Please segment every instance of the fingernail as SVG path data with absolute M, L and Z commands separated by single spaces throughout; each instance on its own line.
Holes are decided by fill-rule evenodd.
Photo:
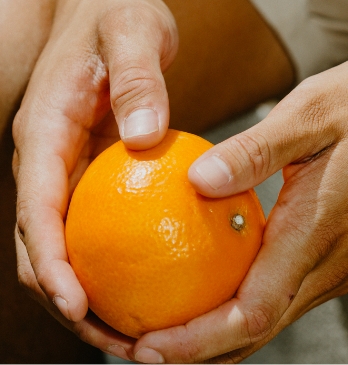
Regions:
M 195 168 L 196 171 L 200 176 L 209 186 L 215 190 L 219 189 L 227 184 L 231 181 L 232 177 L 230 170 L 227 164 L 220 158 L 216 155 L 212 155 L 207 158 L 199 162 Z
M 53 302 L 64 316 L 68 319 L 70 320 L 70 317 L 68 307 L 68 302 L 60 295 L 58 294 L 53 297 Z
M 146 347 L 142 347 L 135 355 L 135 360 L 142 363 L 146 363 L 151 364 L 151 363 L 156 364 L 161 364 L 165 362 L 165 361 L 162 355 L 158 352 L 150 348 Z
M 129 115 L 126 119 L 124 123 L 123 134 L 123 139 L 126 139 L 134 137 L 147 135 L 159 131 L 159 122 L 157 113 L 152 109 L 138 109 Z
M 125 350 L 122 346 L 116 345 L 110 345 L 109 347 L 108 345 L 106 352 L 107 352 L 112 355 L 123 359 L 126 360 L 130 360 Z

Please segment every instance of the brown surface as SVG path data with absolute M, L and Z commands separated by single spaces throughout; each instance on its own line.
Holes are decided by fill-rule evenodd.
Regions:
M 282 46 L 272 31 L 253 7 L 247 0 L 191 0 L 183 2 L 176 0 L 165 0 L 175 17 L 178 25 L 180 42 L 178 54 L 173 64 L 165 74 L 171 108 L 171 126 L 183 130 L 196 133 L 213 126 L 217 123 L 242 112 L 260 102 L 276 96 L 282 95 L 290 89 L 294 81 L 294 72 L 292 64 Z
M 1 285 L 0 290 L 0 363 L 103 363 L 101 352 L 84 343 L 61 325 L 39 305 L 30 298 L 19 285 L 17 279 L 15 249 L 13 235 L 15 220 L 15 185 L 12 177 L 11 166 L 11 159 L 13 146 L 9 127 L 0 146 L 0 245 L 1 249 L 0 262 Z

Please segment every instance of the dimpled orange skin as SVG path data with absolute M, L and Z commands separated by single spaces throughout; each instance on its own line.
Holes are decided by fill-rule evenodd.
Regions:
M 256 256 L 260 247 L 265 220 L 260 204 L 253 190 L 223 199 L 212 199 L 201 196 L 193 188 L 187 178 L 188 169 L 194 160 L 211 147 L 211 143 L 197 136 L 179 131 L 169 130 L 164 140 L 158 146 L 146 151 L 128 151 L 120 140 L 97 157 L 84 174 L 74 193 L 70 205 L 66 225 L 66 241 L 70 262 L 88 297 L 90 309 L 104 321 L 117 330 L 131 337 L 138 338 L 144 333 L 182 324 L 219 306 L 233 296 Z M 231 226 L 231 218 L 237 214 L 244 217 L 244 226 L 238 231 Z

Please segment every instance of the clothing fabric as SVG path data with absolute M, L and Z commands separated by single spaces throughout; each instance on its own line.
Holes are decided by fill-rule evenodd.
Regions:
M 308 77 L 335 66 L 348 60 L 348 0 L 250 0 L 255 7 L 273 29 L 281 41 L 291 57 L 295 67 L 297 76 L 297 81 L 299 82 Z

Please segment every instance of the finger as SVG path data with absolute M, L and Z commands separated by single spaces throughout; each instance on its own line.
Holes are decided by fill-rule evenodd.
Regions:
M 146 334 L 137 343 L 134 349 L 135 360 L 142 362 L 199 363 L 242 348 L 255 346 L 259 343 L 271 339 L 275 328 L 292 303 L 298 292 L 304 278 L 312 267 L 308 256 L 299 254 L 295 244 L 282 236 L 272 244 L 264 244 L 242 285 L 233 299 L 214 310 L 190 321 L 186 325 Z M 298 236 L 294 235 L 294 241 L 299 240 Z
M 70 321 L 80 321 L 86 314 L 88 307 L 87 298 L 72 269 L 69 264 L 65 246 L 64 221 L 67 210 L 70 190 L 69 177 L 73 172 L 84 148 L 88 147 L 89 129 L 108 112 L 105 106 L 108 95 L 105 90 L 105 79 L 96 84 L 95 76 L 98 72 L 100 65 L 79 43 L 77 39 L 73 39 L 74 51 L 66 55 L 58 44 L 48 45 L 33 74 L 25 97 L 13 125 L 13 133 L 16 149 L 13 166 L 18 190 L 17 199 L 17 218 L 19 230 L 21 231 L 38 284 L 48 297 Z M 70 40 L 64 40 L 65 45 Z M 90 150 L 85 154 L 89 156 Z
M 279 170 L 290 163 L 303 161 L 316 155 L 338 141 L 342 134 L 341 130 L 333 116 L 333 111 L 346 109 L 333 82 L 332 85 L 320 76 L 316 76 L 303 82 L 275 107 L 265 119 L 255 126 L 213 147 L 193 163 L 189 170 L 189 179 L 197 191 L 204 195 L 211 197 L 218 197 L 230 195 L 254 187 Z M 326 90 L 324 96 L 322 90 Z
M 28 254 L 20 232 L 17 225 L 15 231 L 15 236 L 17 259 L 17 271 L 19 282 L 26 290 L 31 297 L 37 301 L 42 305 L 48 309 L 56 318 L 60 318 L 61 323 L 62 321 L 60 312 L 64 313 L 65 317 L 69 319 L 70 313 L 66 313 L 66 308 L 60 308 L 59 298 L 57 302 L 57 297 L 53 296 L 52 300 L 47 296 L 38 283 L 32 266 L 31 266 Z M 82 318 L 83 318 L 88 309 L 85 309 Z M 55 304 L 56 309 L 52 308 Z M 57 307 L 61 311 L 58 312 Z
M 125 360 L 131 360 L 133 345 L 134 347 L 135 340 L 116 331 L 110 327 L 101 320 L 93 313 L 89 312 L 85 318 L 81 322 L 70 324 L 71 330 L 83 341 L 97 348 L 106 353 L 116 356 Z
M 348 267 L 346 237 L 344 237 L 342 244 L 338 244 L 330 255 L 326 258 L 308 274 L 302 283 L 300 288 L 292 303 L 275 327 L 267 336 L 260 341 L 212 359 L 212 363 L 238 363 L 254 353 L 274 338 L 282 330 L 297 320 L 310 310 L 334 298 L 340 297 L 348 292 Z
M 332 164 L 333 156 L 339 160 L 343 159 L 347 147 L 344 141 L 317 158 L 301 165 L 293 165 L 287 168 L 285 184 L 280 193 L 278 201 L 268 219 L 261 250 L 234 298 L 217 309 L 191 321 L 184 326 L 147 334 L 139 340 L 135 347 L 135 358 L 139 361 L 155 360 L 155 356 L 168 362 L 200 362 L 228 353 L 224 358 L 236 359 L 251 353 L 261 345 L 265 344 L 284 328 L 309 309 L 336 295 L 340 295 L 346 291 L 347 266 L 346 261 L 347 253 L 344 217 L 346 213 L 346 205 L 342 198 L 342 194 L 347 188 L 346 171 L 342 172 L 340 164 Z M 150 349 L 157 351 L 151 353 Z
M 277 242 L 279 246 L 272 249 L 263 246 L 245 281 L 235 297 L 216 309 L 187 323 L 186 325 L 149 333 L 142 337 L 137 343 L 134 349 L 135 359 L 140 362 L 151 363 L 165 362 L 174 363 L 199 363 L 241 348 L 252 346 L 273 337 L 272 332 L 290 305 L 297 293 L 306 274 L 309 270 L 308 262 L 300 262 L 296 254 Z M 277 256 L 278 262 L 274 263 Z
M 30 255 L 30 261 L 40 287 L 64 315 L 68 319 L 72 321 L 79 321 L 84 318 L 88 308 L 87 298 L 74 273 L 69 263 L 65 247 L 64 227 L 63 218 L 63 208 L 56 197 L 51 198 L 49 189 L 57 189 L 65 195 L 67 194 L 67 189 L 66 182 L 59 183 L 59 179 L 47 186 L 40 188 L 41 192 L 39 197 L 35 192 L 23 189 L 23 171 L 19 171 L 18 178 L 18 183 L 19 191 L 17 209 L 17 219 L 20 232 L 22 232 L 23 240 Z M 41 171 L 40 174 L 42 179 L 50 182 L 50 178 L 46 175 L 51 175 L 49 171 L 50 167 L 41 164 L 40 168 L 46 169 L 46 173 Z M 56 172 L 62 176 L 65 171 L 59 163 L 56 167 Z M 28 188 L 33 182 L 31 178 L 27 176 Z
M 72 140 L 65 133 L 69 125 L 61 129 L 62 117 L 56 116 L 48 109 L 39 116 L 32 112 L 32 104 L 25 105 L 16 117 L 14 134 L 17 154 L 14 155 L 14 172 L 18 189 L 17 200 L 17 222 L 29 255 L 30 261 L 39 286 L 67 319 L 73 321 L 81 321 L 88 311 L 88 303 L 87 298 L 69 263 L 65 247 L 64 222 L 69 196 L 69 187 L 67 166 L 71 170 L 72 158 L 64 159 L 65 156 L 59 153 L 66 143 L 70 144 Z M 72 129 L 77 129 L 72 124 L 68 123 Z M 77 148 L 79 144 L 74 141 Z
M 18 225 L 17 224 L 14 232 L 15 244 L 16 248 L 17 268 L 17 272 L 19 284 L 24 288 L 31 297 L 42 305 L 47 305 L 48 301 L 47 297 L 38 284 L 32 267 L 30 263 L 27 251 L 21 235 L 19 231 Z
M 25 158 L 19 158 L 19 167 L 16 174 L 18 191 L 17 198 L 17 218 L 18 226 L 29 254 L 31 264 L 33 268 L 38 282 L 41 288 L 50 299 L 69 320 L 78 321 L 84 317 L 88 308 L 87 298 L 69 263 L 65 246 L 64 221 L 69 193 L 68 180 L 65 163 L 57 156 L 53 157 L 50 151 L 45 150 L 46 154 L 30 159 L 29 152 Z
M 126 360 L 130 360 L 129 355 L 134 344 L 134 340 L 127 337 L 117 332 L 108 326 L 91 312 L 81 321 L 76 323 L 70 321 L 65 318 L 49 299 L 37 283 L 35 274 L 29 260 L 28 253 L 16 226 L 15 233 L 15 238 L 17 258 L 17 267 L 18 279 L 23 288 L 27 290 L 30 296 L 37 301 L 63 325 L 68 329 L 76 334 L 83 341 L 105 352 L 122 358 Z
M 110 81 L 110 94 L 112 107 L 118 124 L 121 138 L 128 147 L 134 149 L 145 149 L 156 145 L 165 135 L 169 122 L 169 106 L 168 97 L 162 71 L 168 67 L 174 58 L 177 48 L 177 33 L 174 19 L 162 2 L 156 2 L 156 7 L 145 1 L 127 2 L 127 7 L 118 8 L 117 16 L 118 22 L 113 16 L 107 15 L 99 28 L 99 36 L 101 52 L 108 66 Z

